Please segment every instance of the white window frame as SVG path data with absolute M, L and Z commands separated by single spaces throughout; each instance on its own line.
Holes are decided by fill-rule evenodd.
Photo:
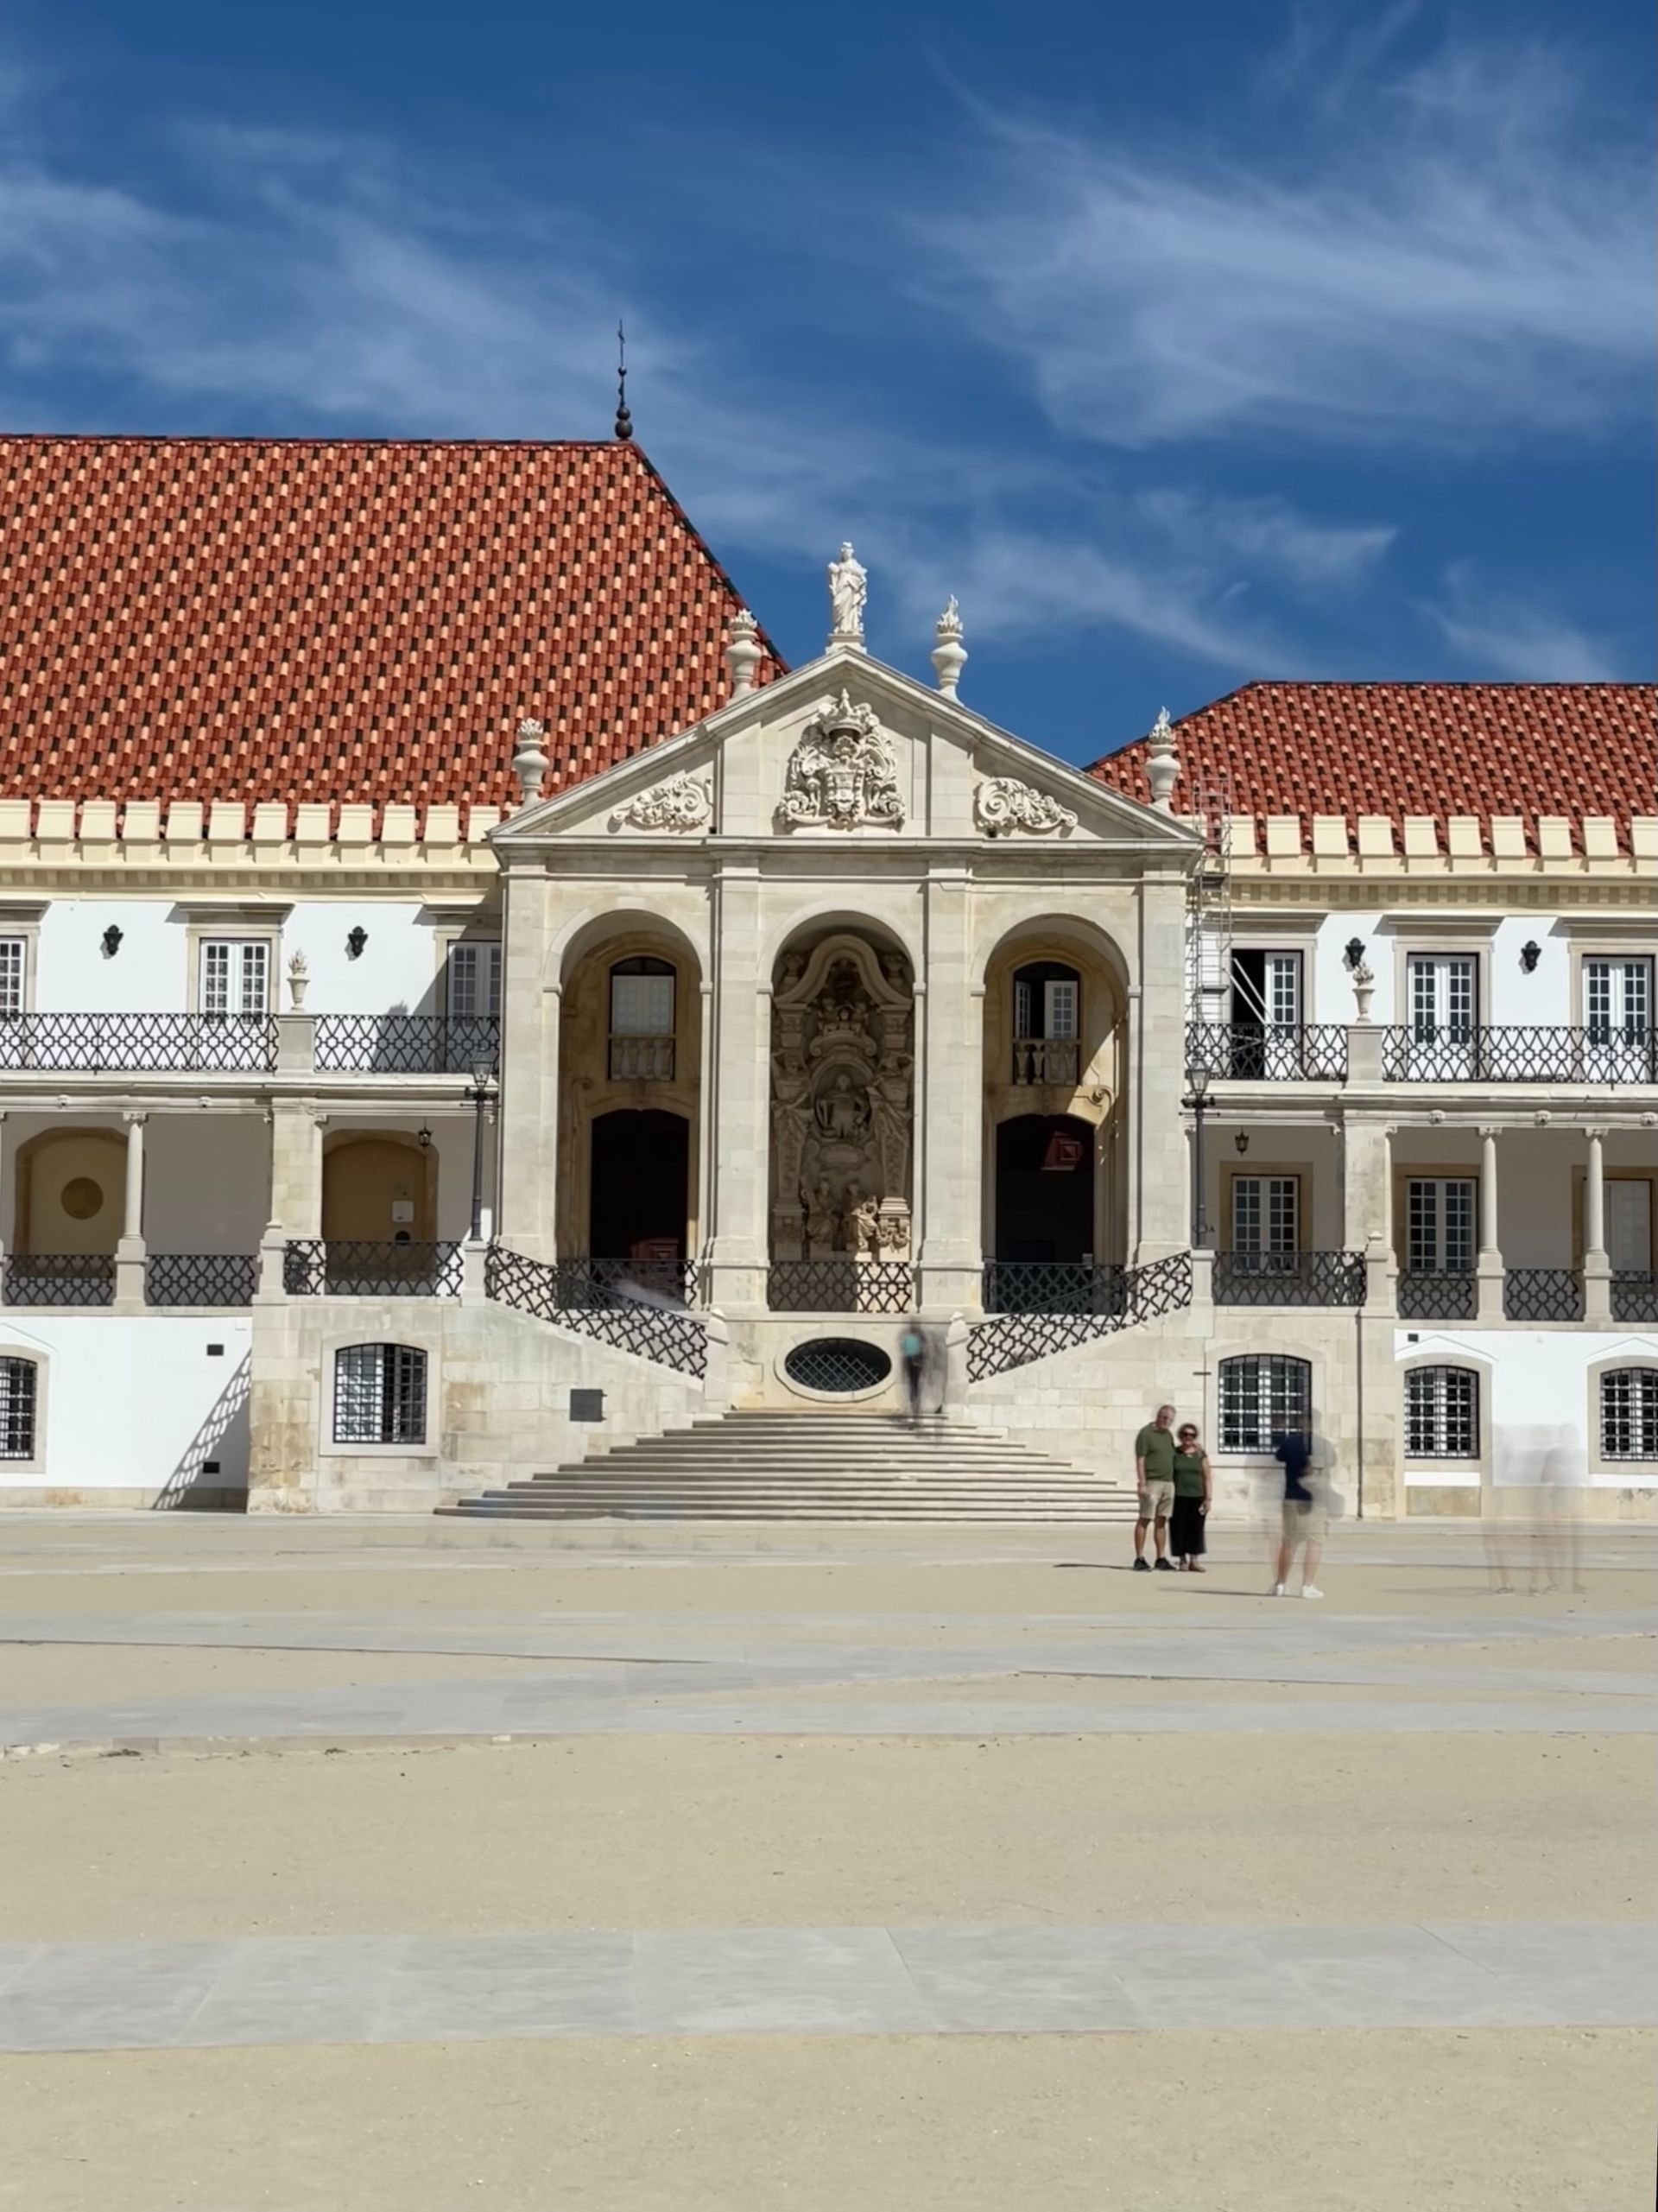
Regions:
M 0 1018 L 16 1018 L 28 1011 L 28 989 L 30 979 L 30 943 L 28 935 L 9 930 L 0 930 Z
M 1252 1353 L 1231 1355 L 1220 1360 L 1218 1368 L 1218 1451 L 1229 1456 L 1270 1457 L 1274 1449 L 1273 1438 L 1298 1418 L 1303 1426 L 1310 1422 L 1313 1391 L 1312 1363 L 1303 1356 L 1289 1353 Z M 1229 1405 L 1229 1391 L 1240 1370 L 1253 1369 L 1250 1391 L 1251 1405 Z M 1288 1391 L 1278 1386 L 1297 1370 L 1300 1402 L 1291 1407 Z M 1243 1437 L 1240 1426 L 1248 1418 L 1248 1440 Z
M 1447 1361 L 1417 1365 L 1405 1371 L 1402 1413 L 1403 1458 L 1413 1462 L 1480 1461 L 1481 1455 L 1481 1374 L 1477 1369 Z
M 1406 1169 L 1402 1176 L 1403 1233 L 1402 1259 L 1408 1272 L 1463 1277 L 1474 1273 L 1479 1248 L 1478 1183 L 1477 1174 L 1433 1173 Z M 1414 1195 L 1419 1189 L 1433 1191 L 1431 1236 L 1432 1257 L 1427 1262 L 1417 1264 L 1417 1201 Z M 1465 1207 L 1468 1237 L 1466 1264 L 1452 1264 L 1452 1239 L 1450 1233 L 1452 1217 L 1463 1215 L 1465 1202 L 1459 1197 L 1454 1208 L 1447 1201 L 1451 1187 L 1466 1192 Z
M 1284 1258 L 1302 1250 L 1301 1176 L 1297 1171 L 1263 1168 L 1234 1171 L 1231 1178 L 1229 1199 L 1229 1232 L 1232 1253 L 1260 1258 Z M 1241 1241 L 1238 1233 L 1240 1214 L 1246 1210 L 1253 1210 L 1256 1233 L 1251 1241 Z M 1252 1209 L 1240 1204 L 1240 1194 L 1253 1187 L 1256 1193 Z
M 276 940 L 265 935 L 203 930 L 197 935 L 194 948 L 195 1011 L 213 1019 L 265 1019 L 275 1011 L 275 986 Z M 211 1005 L 210 972 L 220 953 L 225 954 L 229 1004 L 220 1007 Z M 247 1004 L 247 987 L 250 972 L 256 970 L 259 977 L 259 1005 Z
M 1611 1359 L 1594 1371 L 1593 1436 L 1595 1465 L 1599 1471 L 1615 1475 L 1619 1470 L 1646 1471 L 1658 1475 L 1658 1362 L 1634 1358 Z M 1636 1448 L 1629 1453 L 1608 1450 L 1609 1423 L 1617 1417 L 1628 1422 Z M 1608 1406 L 1609 1385 L 1633 1385 L 1623 1393 L 1629 1402 L 1621 1414 Z
M 462 937 L 451 940 L 446 947 L 444 970 L 444 1011 L 453 1020 L 500 1019 L 504 948 L 499 939 Z
M 45 1355 L 32 1347 L 0 1341 L 0 1468 L 10 1475 L 43 1472 L 45 1467 L 48 1363 Z M 28 1453 L 9 1452 L 4 1448 L 9 1417 L 10 1368 L 14 1366 L 32 1370 L 32 1402 L 29 1410 L 30 1431 Z

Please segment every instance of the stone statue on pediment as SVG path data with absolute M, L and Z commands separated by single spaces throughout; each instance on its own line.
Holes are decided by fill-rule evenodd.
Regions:
M 832 642 L 862 643 L 864 637 L 864 616 L 868 597 L 868 572 L 857 560 L 851 542 L 842 542 L 838 558 L 828 565 L 827 574 L 832 612 Z

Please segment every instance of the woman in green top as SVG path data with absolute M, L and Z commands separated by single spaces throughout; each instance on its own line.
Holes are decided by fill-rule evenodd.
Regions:
M 1170 1525 L 1170 1549 L 1183 1570 L 1199 1573 L 1206 1571 L 1199 1562 L 1206 1548 L 1205 1524 L 1211 1501 L 1212 1479 L 1209 1460 L 1200 1445 L 1196 1425 L 1187 1423 L 1179 1429 L 1174 1456 L 1174 1499 Z

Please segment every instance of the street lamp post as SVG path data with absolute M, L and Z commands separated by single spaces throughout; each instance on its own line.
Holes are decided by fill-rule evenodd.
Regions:
M 484 1126 L 485 1110 L 494 1091 L 494 1062 L 479 1058 L 471 1066 L 472 1086 L 466 1094 L 474 1106 L 475 1120 L 470 1236 L 474 1245 L 482 1239 L 484 1195 Z
M 1211 1074 L 1206 1067 L 1194 1063 L 1187 1068 L 1188 1095 L 1183 1102 L 1193 1113 L 1193 1239 L 1195 1249 L 1207 1249 L 1209 1243 L 1209 1230 L 1206 1215 L 1204 1148 L 1204 1116 Z

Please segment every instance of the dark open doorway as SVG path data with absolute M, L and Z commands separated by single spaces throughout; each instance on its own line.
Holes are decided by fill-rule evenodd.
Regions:
M 1002 1122 L 996 1130 L 996 1258 L 1011 1261 L 1076 1261 L 1094 1252 L 1094 1132 L 1090 1125 L 1072 1117 L 1028 1115 Z
M 594 1119 L 591 1133 L 590 1252 L 593 1258 L 664 1259 L 685 1258 L 688 1193 L 688 1123 L 680 1114 L 655 1110 L 616 1110 Z

